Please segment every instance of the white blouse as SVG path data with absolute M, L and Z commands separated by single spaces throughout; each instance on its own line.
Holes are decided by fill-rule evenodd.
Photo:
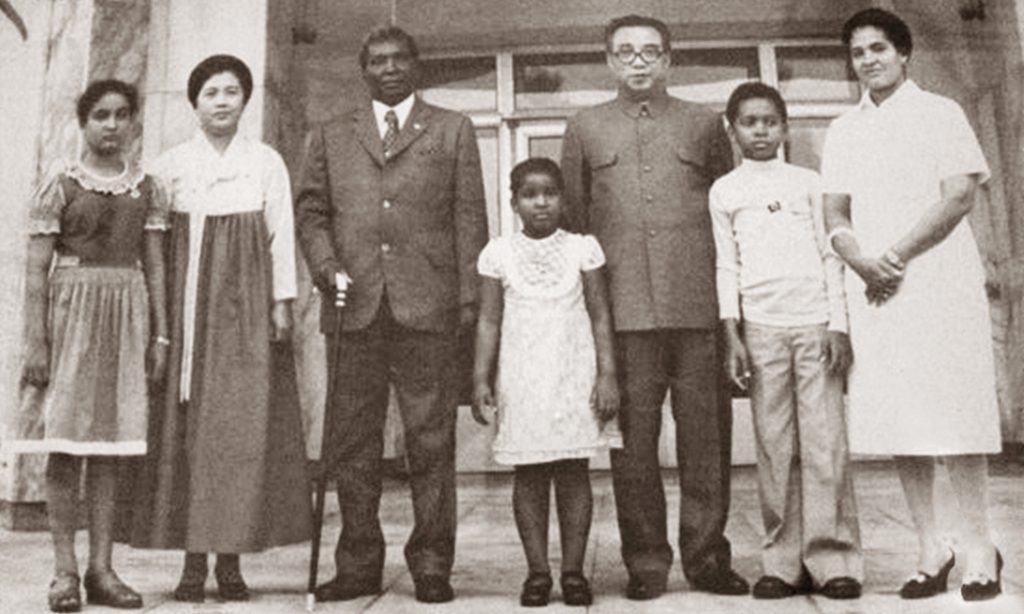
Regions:
M 170 196 L 172 210 L 189 214 L 189 259 L 186 271 L 183 358 L 181 388 L 183 400 L 187 399 L 190 388 L 200 256 L 206 217 L 227 215 L 262 210 L 270 241 L 269 249 L 272 263 L 272 284 L 274 301 L 293 299 L 297 296 L 294 225 L 290 181 L 286 166 L 278 153 L 269 146 L 238 134 L 221 155 L 200 130 L 193 138 L 165 152 L 154 163 L 152 173 L 162 180 Z
M 814 171 L 777 160 L 759 161 L 744 159 L 741 165 L 715 182 L 709 193 L 709 204 L 716 249 L 716 276 L 721 319 L 735 318 L 770 326 L 805 326 L 827 323 L 830 330 L 847 332 L 847 325 L 842 262 L 826 247 L 819 176 Z

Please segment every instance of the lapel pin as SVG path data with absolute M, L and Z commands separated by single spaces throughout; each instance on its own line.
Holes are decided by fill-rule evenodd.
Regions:
M 778 201 L 774 201 L 767 206 L 769 212 L 773 213 L 777 212 L 781 209 L 781 205 Z

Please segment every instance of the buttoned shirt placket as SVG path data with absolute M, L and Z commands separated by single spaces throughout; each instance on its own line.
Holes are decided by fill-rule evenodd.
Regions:
M 651 304 L 654 308 L 653 318 L 657 327 L 659 323 L 652 274 L 650 241 L 656 239 L 657 231 L 652 227 L 649 208 L 655 203 L 650 184 L 654 168 L 654 154 L 652 145 L 657 129 L 650 103 L 645 101 L 635 107 L 627 105 L 626 112 L 633 120 L 637 158 L 637 185 L 639 189 L 637 210 L 640 215 L 644 249 L 644 270 L 646 278 L 646 287 Z

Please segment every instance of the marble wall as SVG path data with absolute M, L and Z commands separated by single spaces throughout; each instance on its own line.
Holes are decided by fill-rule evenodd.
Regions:
M 43 124 L 44 84 L 45 68 L 49 52 L 50 6 L 30 0 L 15 0 L 11 4 L 23 19 L 29 34 L 27 40 L 23 40 L 15 28 L 4 20 L 0 20 L 0 55 L 4 60 L 0 75 L 0 134 L 4 135 L 5 143 L 0 149 L 0 203 L 6 223 L 0 229 L 0 435 L 5 434 L 7 420 L 17 407 L 17 389 L 19 378 L 21 323 L 21 299 L 24 276 L 25 240 L 22 230 L 32 189 L 38 175 L 38 155 Z M 16 478 L 22 460 L 2 452 L 0 442 L 0 502 L 14 501 L 16 497 L 34 496 Z M 30 468 L 39 465 L 39 460 L 28 460 Z
M 20 134 L 20 143 L 5 145 L 5 153 L 17 153 L 24 161 L 4 167 L 4 196 L 12 195 L 6 206 L 15 220 L 24 221 L 31 191 L 36 183 L 62 161 L 76 156 L 80 145 L 78 124 L 75 114 L 75 101 L 88 77 L 94 4 L 90 1 L 76 2 L 18 2 L 13 4 L 29 25 L 29 38 L 11 56 L 5 55 L 5 69 L 0 86 L 6 92 L 16 92 L 38 100 L 35 108 L 25 108 L 17 116 L 23 121 L 22 130 L 31 129 L 34 133 Z M 18 374 L 21 349 L 21 324 L 24 317 L 42 317 L 37 314 L 23 314 L 21 307 L 25 246 L 24 223 L 4 225 L 6 233 L 4 267 L 10 269 L 2 277 L 12 284 L 5 288 L 1 299 L 5 315 L 3 337 L 4 377 L 2 391 L 2 415 L 7 418 L 14 416 L 19 397 Z M 14 456 L 3 454 L 3 488 L 0 499 L 10 502 L 43 501 L 42 478 L 45 455 L 24 455 Z M 4 106 L 15 106 L 22 102 L 12 97 L 4 100 Z M 3 34 L 5 45 L 12 32 L 6 29 Z M 22 425 L 30 430 L 40 429 L 42 425 Z M 25 63 L 7 60 L 22 55 Z

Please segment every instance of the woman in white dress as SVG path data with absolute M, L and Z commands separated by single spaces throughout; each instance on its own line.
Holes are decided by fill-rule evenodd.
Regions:
M 843 27 L 843 41 L 866 94 L 857 106 L 833 122 L 827 135 L 822 165 L 826 220 L 831 245 L 853 272 L 846 279 L 854 360 L 849 382 L 849 434 L 852 453 L 893 455 L 919 538 L 918 572 L 899 591 L 903 598 L 927 597 L 943 591 L 956 557 L 939 539 L 933 497 L 936 457 L 943 456 L 962 512 L 965 563 L 961 593 L 965 600 L 988 599 L 999 593 L 1002 560 L 992 541 L 988 525 L 987 454 L 1001 451 L 988 306 L 984 290 L 984 272 L 970 227 L 964 218 L 973 204 L 975 192 L 989 177 L 988 166 L 962 109 L 953 100 L 923 91 L 905 75 L 913 44 L 908 26 L 898 17 L 882 9 L 867 9 L 852 16 Z

